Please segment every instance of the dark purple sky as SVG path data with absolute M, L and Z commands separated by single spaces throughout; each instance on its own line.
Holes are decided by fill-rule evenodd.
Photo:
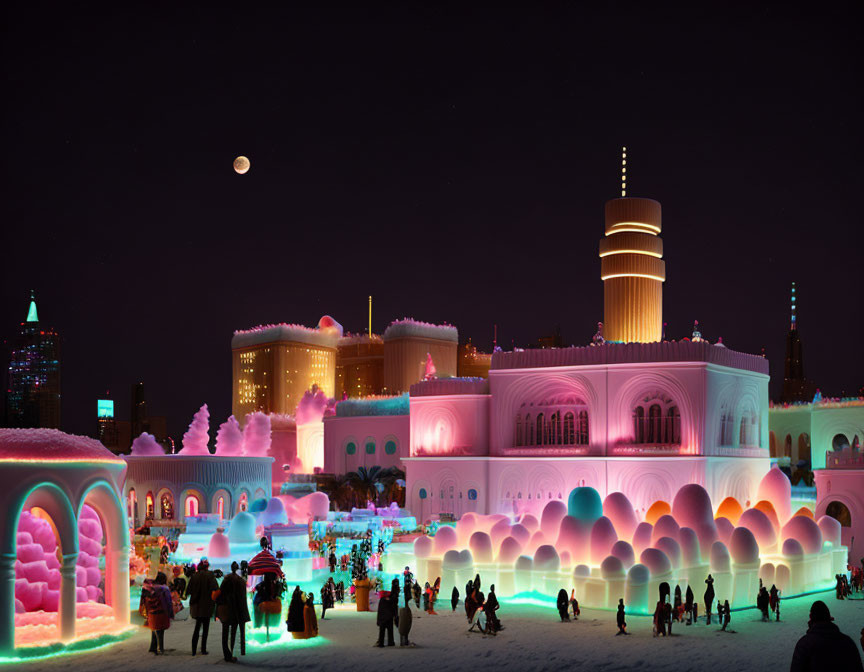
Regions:
M 566 343 L 586 344 L 603 312 L 597 243 L 603 234 L 602 203 L 617 195 L 620 145 L 628 145 L 629 195 L 653 197 L 663 202 L 668 336 L 685 336 L 698 318 L 707 337 L 748 353 L 768 349 L 775 395 L 782 370 L 790 281 L 798 281 L 806 371 L 827 393 L 854 392 L 864 381 L 862 286 L 862 61 L 859 2 L 789 8 L 790 3 L 704 6 L 700 14 L 605 2 L 454 11 L 430 8 L 275 10 L 235 3 L 225 9 L 145 3 L 105 13 L 71 7 L 8 9 L 3 24 L 3 159 L 1 335 L 8 338 L 26 314 L 28 290 L 36 289 L 41 317 L 63 334 L 63 425 L 69 432 L 92 432 L 96 398 L 108 387 L 127 418 L 129 383 L 145 381 L 153 412 L 169 415 L 170 429 L 179 435 L 200 403 L 208 402 L 218 423 L 230 412 L 232 330 L 272 321 L 314 323 L 327 312 L 352 331 L 364 329 L 367 294 L 375 295 L 375 330 L 397 317 L 450 322 L 487 349 L 497 321 L 501 343 L 525 345 L 560 324 Z M 252 171 L 238 177 L 230 165 L 238 153 L 251 157 Z

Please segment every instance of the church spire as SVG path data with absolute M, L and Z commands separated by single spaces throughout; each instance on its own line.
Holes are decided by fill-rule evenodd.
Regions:
M 37 308 L 35 300 L 35 294 L 34 290 L 31 290 L 31 298 L 28 312 L 26 322 L 30 323 L 33 322 L 38 322 L 38 315 Z

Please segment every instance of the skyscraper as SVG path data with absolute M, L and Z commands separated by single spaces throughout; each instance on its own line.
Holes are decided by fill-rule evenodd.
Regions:
M 9 427 L 26 427 L 59 428 L 61 403 L 60 384 L 60 336 L 54 329 L 40 325 L 34 295 L 31 291 L 31 299 L 26 321 L 21 323 L 19 332 L 12 342 L 7 382 L 5 424 Z
M 799 401 L 811 401 L 815 391 L 812 383 L 805 378 L 804 373 L 802 344 L 797 327 L 797 305 L 796 286 L 793 281 L 791 289 L 791 313 L 790 326 L 786 341 L 786 350 L 784 366 L 784 376 L 781 401 L 788 403 Z

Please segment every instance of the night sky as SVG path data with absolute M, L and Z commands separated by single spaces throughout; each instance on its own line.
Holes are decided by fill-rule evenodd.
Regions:
M 74 433 L 93 433 L 97 398 L 110 388 L 121 419 L 128 419 L 129 385 L 144 380 L 152 413 L 168 415 L 170 432 L 179 438 L 198 406 L 207 401 L 217 424 L 231 412 L 231 332 L 265 322 L 315 323 L 327 312 L 353 332 L 365 329 L 367 295 L 374 295 L 374 330 L 404 316 L 451 324 L 488 350 L 496 322 L 503 347 L 527 345 L 560 326 L 566 344 L 587 344 L 603 314 L 597 243 L 603 235 L 603 203 L 618 195 L 620 147 L 628 146 L 629 194 L 662 201 L 667 280 L 663 295 L 668 338 L 684 337 L 698 318 L 706 337 L 747 352 L 768 352 L 774 397 L 779 393 L 789 310 L 789 285 L 797 281 L 806 372 L 827 394 L 854 393 L 864 382 L 862 272 L 862 55 L 859 2 L 811 4 L 800 13 L 785 4 L 700 5 L 701 14 L 610 2 L 454 10 L 428 7 L 277 9 L 236 2 L 226 8 L 131 3 L 109 13 L 69 6 L 8 9 L 3 24 L 3 132 L 1 338 L 12 337 L 35 288 L 41 319 L 63 333 L 63 428 Z M 252 170 L 242 177 L 231 169 L 237 154 L 251 158 Z

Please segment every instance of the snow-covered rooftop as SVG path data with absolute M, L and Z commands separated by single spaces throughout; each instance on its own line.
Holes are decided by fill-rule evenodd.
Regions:
M 260 325 L 247 330 L 235 330 L 231 345 L 232 349 L 242 348 L 269 343 L 292 342 L 333 348 L 337 347 L 339 341 L 343 333 L 342 327 L 329 316 L 323 316 L 316 327 L 312 328 L 303 325 L 283 323 Z
M 383 335 L 384 341 L 400 338 L 414 337 L 458 342 L 458 331 L 455 326 L 444 324 L 439 325 L 415 320 L 411 318 L 402 318 L 404 319 L 394 321 L 388 326 Z
M 388 416 L 409 415 L 409 394 L 394 397 L 373 397 L 357 399 L 350 399 L 341 401 L 336 404 L 336 417 Z
M 0 460 L 7 461 L 83 461 L 111 461 L 123 463 L 122 459 L 109 451 L 98 441 L 88 437 L 73 435 L 54 429 L 19 429 L 5 428 L 0 430 Z

